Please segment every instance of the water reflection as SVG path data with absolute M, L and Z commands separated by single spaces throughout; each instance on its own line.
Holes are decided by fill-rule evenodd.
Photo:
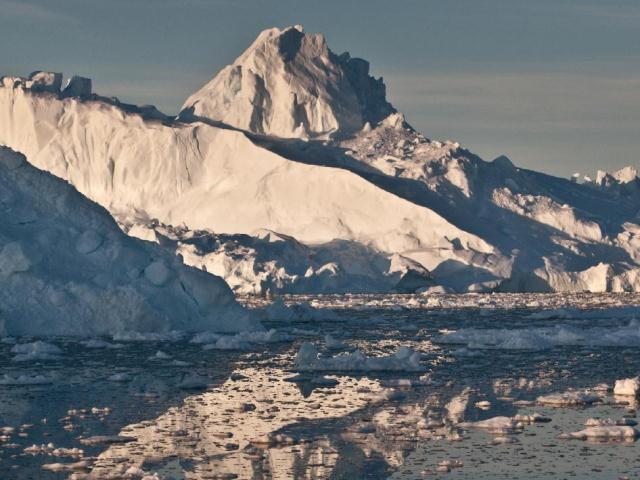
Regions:
M 101 478 L 122 475 L 133 468 L 165 475 L 176 475 L 176 469 L 180 470 L 180 478 L 283 478 L 329 478 L 336 466 L 340 447 L 335 445 L 337 434 L 345 427 L 342 423 L 345 419 L 384 399 L 386 391 L 377 381 L 365 378 L 335 377 L 336 386 L 320 386 L 304 394 L 298 389 L 299 382 L 286 381 L 291 374 L 282 370 L 248 368 L 236 372 L 238 380 L 229 380 L 211 391 L 185 399 L 183 406 L 172 408 L 153 421 L 128 426 L 120 434 L 137 438 L 135 442 L 112 446 L 100 455 L 94 465 L 92 475 Z

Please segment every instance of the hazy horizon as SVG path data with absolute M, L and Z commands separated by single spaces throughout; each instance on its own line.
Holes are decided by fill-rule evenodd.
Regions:
M 543 1 L 534 4 L 501 0 L 479 3 L 471 1 L 441 2 L 407 0 L 393 4 L 385 2 L 324 2 L 320 11 L 318 3 L 286 1 L 271 3 L 261 1 L 189 0 L 178 2 L 159 0 L 115 0 L 105 4 L 96 1 L 62 0 L 53 2 L 0 0 L 0 23 L 5 41 L 0 44 L 0 74 L 26 75 L 38 68 L 91 77 L 97 93 L 137 104 L 153 103 L 166 113 L 176 113 L 185 98 L 246 49 L 262 29 L 302 23 L 306 31 L 325 33 L 330 48 L 338 54 L 346 50 L 370 61 L 373 76 L 384 76 L 389 100 L 415 128 L 431 138 L 456 140 L 488 161 L 503 153 L 520 166 L 563 176 L 576 172 L 593 175 L 598 168 L 610 170 L 638 164 L 635 141 L 640 129 L 640 64 L 638 60 L 640 5 L 630 2 Z

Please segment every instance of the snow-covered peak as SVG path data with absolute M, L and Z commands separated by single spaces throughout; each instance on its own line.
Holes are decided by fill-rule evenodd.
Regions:
M 338 135 L 348 135 L 362 129 L 367 124 L 374 125 L 396 111 L 385 99 L 385 87 L 382 80 L 369 76 L 369 63 L 359 58 L 353 58 L 347 53 L 338 56 L 329 49 L 323 35 L 305 33 L 300 25 L 282 29 L 274 28 L 263 31 L 248 49 L 185 102 L 180 117 L 184 120 L 201 119 L 220 122 L 251 132 L 287 138 L 320 138 Z

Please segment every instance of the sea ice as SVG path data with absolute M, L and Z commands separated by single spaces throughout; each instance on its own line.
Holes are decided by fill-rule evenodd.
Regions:
M 16 344 L 11 350 L 11 352 L 16 354 L 12 360 L 17 362 L 26 361 L 49 360 L 58 360 L 62 354 L 62 350 L 55 345 L 38 340 L 32 343 Z
M 566 391 L 568 392 L 539 396 L 536 400 L 538 404 L 556 407 L 578 406 L 591 404 L 601 400 L 601 396 L 585 391 Z
M 359 350 L 349 353 L 343 353 L 333 357 L 326 358 L 320 357 L 317 347 L 311 343 L 303 343 L 295 358 L 295 368 L 300 371 L 359 371 L 368 372 L 391 371 L 399 371 L 420 372 L 426 369 L 420 362 L 420 354 L 409 347 L 401 347 L 392 355 L 376 357 L 368 357 Z
M 609 426 L 599 426 L 589 427 L 580 431 L 562 435 L 561 438 L 583 439 L 601 439 L 605 440 L 614 439 L 625 439 L 638 437 L 639 433 L 633 426 Z
M 560 346 L 628 347 L 640 347 L 640 322 L 632 319 L 628 324 L 619 326 L 582 328 L 568 325 L 558 325 L 551 327 L 516 329 L 464 329 L 454 332 L 446 333 L 435 340 L 439 343 L 444 344 L 465 345 L 471 349 L 539 350 L 547 349 Z
M 637 396 L 640 389 L 640 378 L 638 377 L 616 380 L 614 388 L 614 395 L 627 396 Z
M 499 416 L 484 420 L 473 422 L 464 422 L 459 424 L 460 427 L 465 428 L 472 428 L 486 430 L 495 434 L 504 434 L 522 431 L 524 423 L 514 417 Z
M 23 374 L 15 377 L 8 374 L 4 374 L 4 375 L 0 380 L 0 385 L 42 385 L 54 383 L 54 379 L 52 377 L 48 377 L 41 375 L 29 375 Z
M 0 324 L 0 335 L 25 336 L 58 335 L 80 337 L 94 337 L 135 331 L 143 334 L 168 332 L 172 330 L 196 331 L 215 331 L 233 333 L 247 329 L 260 330 L 261 325 L 257 318 L 238 304 L 231 291 L 222 279 L 183 264 L 179 258 L 157 245 L 132 238 L 123 233 L 108 212 L 82 195 L 66 182 L 27 163 L 24 156 L 0 145 L 0 214 L 4 220 L 0 226 L 0 302 L 3 314 Z M 19 353 L 15 360 L 44 359 L 55 352 L 35 351 Z

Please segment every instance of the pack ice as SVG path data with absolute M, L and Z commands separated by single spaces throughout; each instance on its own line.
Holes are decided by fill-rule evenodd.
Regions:
M 187 263 L 223 276 L 237 292 L 260 293 L 269 289 L 286 292 L 377 291 L 496 291 L 636 291 L 640 289 L 640 179 L 632 166 L 613 173 L 599 172 L 593 180 L 562 179 L 516 167 L 506 156 L 487 162 L 454 142 L 432 140 L 415 131 L 387 100 L 383 79 L 371 77 L 367 61 L 331 51 L 322 35 L 306 33 L 300 26 L 265 30 L 245 52 L 186 100 L 177 118 L 169 118 L 150 106 L 138 107 L 92 93 L 90 80 L 74 77 L 62 91 L 60 75 L 38 71 L 29 78 L 3 77 L 0 90 L 0 142 L 24 153 L 31 163 L 69 181 L 81 192 L 111 211 L 130 234 L 153 240 L 182 255 Z
M 205 330 L 224 331 L 253 330 L 261 328 L 259 323 L 237 304 L 231 291 L 222 279 L 182 264 L 179 258 L 157 245 L 127 236 L 119 228 L 107 211 L 86 198 L 65 182 L 27 163 L 24 156 L 5 147 L 0 147 L 0 302 L 2 309 L 0 320 L 0 334 L 16 336 L 27 335 L 65 335 L 82 336 L 111 335 L 126 331 L 147 332 L 164 332 L 174 330 L 196 331 Z M 14 346 L 17 360 L 60 353 L 57 347 L 40 342 Z

